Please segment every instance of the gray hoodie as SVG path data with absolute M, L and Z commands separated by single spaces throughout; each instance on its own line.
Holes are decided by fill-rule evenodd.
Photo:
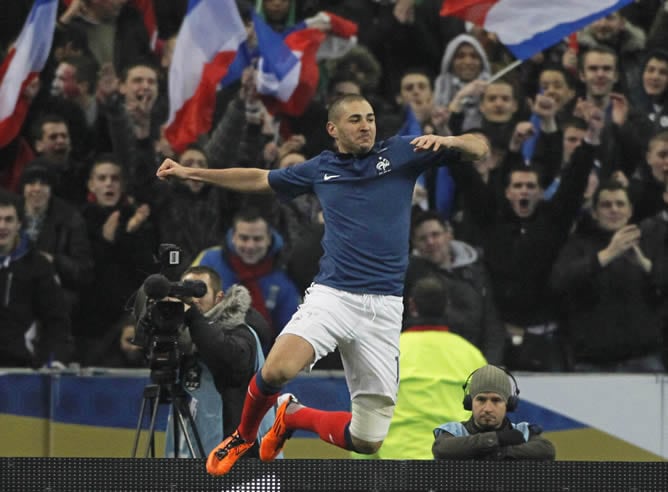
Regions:
M 468 34 L 460 34 L 451 40 L 448 44 L 444 53 L 441 63 L 440 73 L 435 80 L 434 87 L 434 97 L 436 105 L 447 106 L 461 88 L 468 83 L 461 80 L 452 72 L 452 62 L 456 51 L 462 43 L 466 43 L 472 46 L 480 56 L 482 61 L 482 69 L 478 79 L 487 80 L 491 77 L 491 70 L 487 55 L 480 43 L 472 36 Z M 464 111 L 465 115 L 462 129 L 466 129 L 480 126 L 482 119 L 478 109 L 479 98 L 471 98 L 464 104 Z

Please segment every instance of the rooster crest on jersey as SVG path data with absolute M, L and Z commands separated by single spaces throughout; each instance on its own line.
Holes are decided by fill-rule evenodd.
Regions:
M 376 170 L 377 168 L 378 175 L 382 175 L 390 171 L 391 169 L 391 165 L 390 161 L 386 158 L 379 155 L 378 160 L 378 161 L 376 165 Z

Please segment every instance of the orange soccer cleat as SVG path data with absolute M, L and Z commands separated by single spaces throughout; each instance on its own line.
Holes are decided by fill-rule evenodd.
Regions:
M 239 458 L 249 450 L 253 446 L 253 442 L 246 442 L 236 430 L 219 444 L 209 455 L 206 464 L 207 472 L 212 475 L 222 475 L 227 474 Z

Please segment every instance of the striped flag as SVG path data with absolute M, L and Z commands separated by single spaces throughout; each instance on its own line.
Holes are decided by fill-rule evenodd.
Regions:
M 46 63 L 51 47 L 56 20 L 58 4 L 57 0 L 36 0 L 31 10 L 19 36 L 0 67 L 0 147 L 4 147 L 17 136 L 24 122 L 29 106 L 29 100 L 21 96 L 27 85 L 37 78 Z
M 555 1 L 533 0 L 445 0 L 440 11 L 441 16 L 455 16 L 471 22 L 498 36 L 500 40 L 518 60 L 524 60 L 564 39 L 569 35 L 596 20 L 620 9 L 633 0 L 563 0 Z
M 217 88 L 220 82 L 226 75 L 239 47 L 246 38 L 246 32 L 234 0 L 189 0 L 187 12 L 178 34 L 176 45 L 169 73 L 169 103 L 170 109 L 165 135 L 173 149 L 178 153 L 182 152 L 187 145 L 195 141 L 199 135 L 207 133 L 211 127 Z
M 326 36 L 321 30 L 310 28 L 295 30 L 284 38 L 268 26 L 262 18 L 254 13 L 253 22 L 258 41 L 259 60 L 256 85 L 258 93 L 262 95 L 264 104 L 272 114 L 281 113 L 297 117 L 302 114 L 313 97 L 317 89 L 319 77 L 316 54 L 320 45 Z

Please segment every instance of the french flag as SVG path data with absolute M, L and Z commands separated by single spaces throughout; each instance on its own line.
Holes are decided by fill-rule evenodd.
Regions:
M 284 38 L 268 26 L 262 18 L 254 13 L 253 21 L 258 43 L 259 58 L 256 85 L 258 93 L 262 95 L 264 103 L 270 113 L 298 116 L 303 113 L 316 92 L 319 78 L 319 70 L 316 58 L 318 50 L 326 35 L 322 30 L 311 28 L 297 29 Z
M 440 11 L 441 16 L 455 16 L 480 26 L 486 30 L 497 34 L 498 38 L 518 60 L 524 60 L 564 39 L 569 35 L 596 20 L 620 9 L 633 0 L 562 0 L 556 1 L 534 0 L 445 0 Z
M 177 41 L 169 73 L 168 89 L 170 110 L 165 135 L 173 149 L 178 153 L 182 152 L 186 146 L 210 130 L 218 85 L 225 76 L 236 55 L 237 51 L 246 38 L 246 32 L 234 0 L 189 0 L 187 12 L 178 34 Z
M 56 20 L 58 0 L 36 0 L 31 10 L 19 36 L 0 67 L 0 147 L 4 147 L 17 136 L 25 119 L 30 101 L 22 96 L 24 89 L 37 77 L 47 61 L 51 47 Z

